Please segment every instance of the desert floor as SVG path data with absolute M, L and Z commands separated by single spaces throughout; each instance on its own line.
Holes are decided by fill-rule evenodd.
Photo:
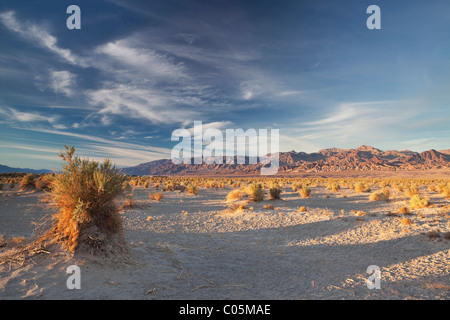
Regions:
M 163 192 L 164 198 L 158 202 L 149 200 L 148 192 L 157 192 L 154 188 L 135 188 L 134 193 L 135 207 L 122 210 L 126 240 L 135 263 L 118 269 L 94 259 L 75 257 L 57 264 L 48 254 L 19 268 L 13 268 L 6 264 L 0 266 L 0 299 L 280 299 L 448 299 L 450 295 L 450 240 L 443 238 L 442 233 L 450 231 L 448 200 L 423 188 L 423 192 L 428 194 L 434 206 L 415 210 L 408 217 L 412 224 L 402 225 L 403 215 L 390 215 L 406 204 L 404 196 L 392 194 L 390 202 L 369 202 L 369 193 L 357 193 L 349 189 L 342 189 L 337 193 L 332 193 L 321 187 L 312 188 L 312 197 L 305 199 L 286 187 L 281 200 L 266 200 L 248 205 L 253 208 L 240 212 L 232 212 L 224 199 L 231 189 L 227 186 L 223 189 L 200 189 L 197 195 L 175 192 Z M 33 223 L 51 211 L 38 201 L 46 195 L 42 192 L 23 192 L 5 187 L 0 196 L 0 234 L 6 239 L 23 236 L 29 239 L 33 232 Z M 66 285 L 67 280 L 66 267 L 74 264 L 79 265 L 81 272 L 81 289 L 69 290 Z M 369 289 L 366 284 L 368 277 L 367 268 L 372 265 L 379 266 L 381 272 L 380 289 Z M 429 232 L 439 230 L 440 238 L 429 237 Z M 307 212 L 298 212 L 299 206 L 307 206 Z M 275 209 L 262 209 L 271 203 Z M 357 215 L 355 211 L 364 211 L 366 215 Z

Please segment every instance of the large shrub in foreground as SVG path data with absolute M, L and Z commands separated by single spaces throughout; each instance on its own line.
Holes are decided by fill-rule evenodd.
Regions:
M 50 196 L 53 205 L 59 210 L 53 217 L 54 223 L 53 233 L 71 251 L 75 251 L 81 242 L 99 247 L 110 235 L 120 232 L 122 227 L 115 198 L 124 192 L 126 177 L 120 174 L 108 159 L 101 163 L 87 159 L 83 159 L 74 155 L 75 151 L 74 147 L 65 147 L 65 152 L 59 155 L 66 163 L 63 167 L 63 172 L 55 176 L 52 182 Z

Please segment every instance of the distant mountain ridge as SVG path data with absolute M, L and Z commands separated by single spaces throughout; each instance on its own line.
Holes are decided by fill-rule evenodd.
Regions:
M 366 145 L 353 149 L 345 149 L 333 148 L 323 149 L 317 152 L 309 153 L 292 151 L 279 153 L 279 174 L 309 173 L 355 171 L 394 171 L 444 169 L 450 169 L 450 149 L 439 151 L 433 149 L 419 153 L 407 150 L 400 151 L 392 150 L 385 151 Z M 203 162 L 199 164 L 184 164 L 176 165 L 169 159 L 162 159 L 122 169 L 124 173 L 131 175 L 253 175 L 258 175 L 263 164 L 236 164 L 236 160 L 233 164 L 209 164 Z
M 37 174 L 44 173 L 49 173 L 53 172 L 51 170 L 43 169 L 38 169 L 38 170 L 26 168 L 17 168 L 11 167 L 4 165 L 0 165 L 0 173 L 33 173 Z

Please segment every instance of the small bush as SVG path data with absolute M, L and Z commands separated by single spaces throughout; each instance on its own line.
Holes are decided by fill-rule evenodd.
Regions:
M 411 199 L 414 195 L 419 195 L 419 191 L 417 187 L 418 186 L 410 186 L 406 188 L 404 192 L 405 196 L 406 196 Z
M 245 193 L 249 196 L 251 201 L 255 202 L 259 202 L 263 200 L 264 199 L 264 195 L 263 193 L 261 184 L 257 183 L 254 182 L 247 186 L 244 190 Z
M 306 198 L 310 197 L 311 193 L 311 189 L 307 187 L 303 187 L 299 190 L 299 194 L 304 198 Z
M 280 199 L 280 195 L 282 191 L 280 187 L 276 186 L 274 186 L 269 189 L 269 194 L 271 199 Z
M 327 189 L 332 191 L 333 192 L 339 192 L 340 188 L 340 187 L 339 183 L 335 182 L 329 182 L 327 185 Z
M 241 190 L 239 189 L 235 189 L 228 193 L 227 198 L 226 196 L 226 201 L 228 202 L 232 202 L 237 200 L 241 200 L 243 198 L 243 194 Z
M 26 174 L 22 179 L 20 183 L 20 190 L 24 190 L 34 186 L 35 175 L 30 173 L 28 174 Z
M 306 212 L 307 210 L 307 208 L 305 206 L 301 206 L 301 208 L 300 206 L 297 212 Z
M 390 194 L 390 190 L 386 187 L 382 189 L 382 190 L 374 192 L 369 196 L 369 200 L 372 201 L 389 201 Z
M 356 184 L 355 182 L 354 188 L 355 192 L 360 193 L 367 192 L 371 192 L 370 187 L 365 184 L 361 182 L 357 182 Z
M 161 193 L 151 193 L 149 196 L 150 200 L 158 201 L 162 200 L 163 196 L 163 194 Z
M 403 218 L 401 221 L 401 225 L 409 225 L 411 224 L 411 220 L 408 218 Z
M 409 208 L 404 206 L 404 207 L 399 208 L 397 212 L 397 213 L 402 214 L 409 214 L 411 213 L 409 209 Z
M 428 199 L 418 194 L 415 194 L 411 197 L 410 202 L 410 207 L 413 209 L 420 208 L 424 208 L 428 206 L 430 204 Z
M 47 191 L 50 189 L 51 185 L 52 177 L 47 175 L 43 175 L 45 176 L 42 176 L 37 180 L 34 182 L 34 186 L 39 190 Z
M 448 184 L 443 187 L 442 188 L 439 193 L 445 197 L 446 199 L 450 199 L 450 185 Z
M 186 192 L 189 194 L 197 194 L 198 189 L 199 188 L 191 184 L 189 184 L 186 188 Z

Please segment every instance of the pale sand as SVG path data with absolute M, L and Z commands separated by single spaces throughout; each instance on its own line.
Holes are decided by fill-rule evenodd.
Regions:
M 161 202 L 149 201 L 148 193 L 156 190 L 139 188 L 134 191 L 137 207 L 123 211 L 125 234 L 135 264 L 118 269 L 95 262 L 95 258 L 90 259 L 73 258 L 55 265 L 50 256 L 45 254 L 21 268 L 10 270 L 8 265 L 0 266 L 0 299 L 7 299 L 287 299 L 448 299 L 450 295 L 450 240 L 442 239 L 442 233 L 450 231 L 448 201 L 438 194 L 428 192 L 423 186 L 421 191 L 429 194 L 434 207 L 416 210 L 409 217 L 413 224 L 405 226 L 400 223 L 402 216 L 386 216 L 406 203 L 402 195 L 390 202 L 369 202 L 369 193 L 357 194 L 346 188 L 337 193 L 329 193 L 322 187 L 312 188 L 312 198 L 304 199 L 286 187 L 281 200 L 267 200 L 249 205 L 255 210 L 242 212 L 229 212 L 225 198 L 230 189 L 200 189 L 197 195 L 175 192 L 165 192 Z M 50 211 L 37 201 L 45 195 L 41 192 L 14 192 L 5 187 L 0 198 L 0 235 L 13 237 L 22 236 L 29 238 L 33 230 L 32 221 L 36 221 Z M 75 263 L 81 267 L 81 290 L 69 290 L 66 286 L 66 267 Z M 366 285 L 367 267 L 375 264 L 381 268 L 381 289 L 369 290 Z M 440 229 L 441 239 L 429 239 L 427 232 Z M 368 215 L 358 217 L 350 210 L 364 210 Z M 299 206 L 308 206 L 308 212 L 296 212 Z M 261 209 L 266 204 L 272 204 L 276 210 Z

